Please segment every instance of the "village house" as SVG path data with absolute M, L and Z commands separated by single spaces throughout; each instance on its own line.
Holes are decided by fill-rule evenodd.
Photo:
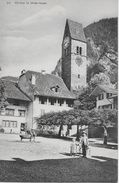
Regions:
M 118 98 L 117 100 L 118 91 L 116 89 L 112 88 L 107 85 L 99 85 L 93 90 L 94 91 L 90 94 L 96 97 L 96 108 L 101 109 L 117 109 L 118 107 Z
M 43 72 L 27 71 L 26 72 L 24 71 L 19 78 L 18 83 L 19 88 L 29 97 L 32 101 L 29 106 L 29 112 L 32 117 L 30 119 L 29 117 L 28 126 L 31 128 L 37 128 L 37 123 L 36 125 L 35 119 L 36 117 L 40 117 L 46 113 L 53 112 L 57 112 L 65 110 L 69 110 L 72 109 L 75 98 L 75 97 L 68 89 L 61 78 L 52 74 L 47 74 Z
M 57 112 L 65 110 L 70 110 L 73 106 L 73 104 L 75 97 L 67 88 L 62 79 L 62 78 L 55 76 L 55 75 L 31 71 L 22 71 L 22 73 L 19 78 L 20 79 L 16 79 L 13 77 L 6 77 L 2 78 L 2 80 L 5 86 L 5 93 L 7 100 L 9 104 L 4 111 L 1 111 L 0 116 L 0 125 L 4 130 L 7 133 L 19 133 L 21 129 L 25 127 L 27 124 L 27 128 L 31 129 L 32 128 L 36 129 L 37 125 L 35 119 L 36 117 L 40 117 L 46 113 L 51 112 Z
M 31 101 L 18 87 L 17 82 L 18 79 L 14 77 L 4 77 L 3 76 L 2 81 L 5 87 L 5 96 L 7 99 L 8 104 L 6 108 L 0 111 L 0 128 L 3 128 L 5 133 L 19 133 L 20 131 L 20 129 L 24 128 L 25 125 L 27 121 L 28 115 L 28 107 Z

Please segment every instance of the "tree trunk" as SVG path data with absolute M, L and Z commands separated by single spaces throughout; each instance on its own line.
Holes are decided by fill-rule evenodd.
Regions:
M 79 129 L 79 125 L 77 123 L 77 135 L 76 140 L 79 141 L 79 135 L 80 137 Z
M 103 125 L 104 131 L 104 135 L 103 144 L 106 145 L 107 145 L 107 128 L 104 126 Z
M 59 128 L 59 131 L 58 136 L 61 137 L 61 133 L 63 125 L 61 124 Z

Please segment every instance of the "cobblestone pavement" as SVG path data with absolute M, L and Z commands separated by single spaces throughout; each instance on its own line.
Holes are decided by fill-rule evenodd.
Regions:
M 14 158 L 18 158 L 23 159 L 27 161 L 37 160 L 50 159 L 56 159 L 71 158 L 71 156 L 69 156 L 70 148 L 70 144 L 71 142 L 66 140 L 40 137 L 36 137 L 36 141 L 34 142 L 29 142 L 29 140 L 23 140 L 21 143 L 19 135 L 13 134 L 0 134 L 0 160 L 12 160 L 12 162 Z M 101 161 L 105 161 L 102 157 L 110 158 L 114 159 L 118 159 L 118 153 L 117 149 L 113 149 L 113 147 L 110 148 L 96 147 L 93 141 L 93 145 L 90 146 L 90 150 L 91 149 L 89 158 L 94 159 Z M 77 158 L 78 158 L 78 156 L 74 156 Z M 102 143 L 100 142 L 99 142 L 100 144 Z

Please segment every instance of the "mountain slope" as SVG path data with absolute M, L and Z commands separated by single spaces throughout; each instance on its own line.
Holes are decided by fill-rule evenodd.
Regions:
M 113 84 L 117 82 L 118 72 L 118 62 L 117 57 L 118 43 L 118 39 L 117 26 L 118 26 L 117 22 L 117 18 L 111 18 L 107 19 L 103 19 L 97 22 L 91 24 L 84 28 L 85 35 L 87 39 L 87 53 L 89 64 L 88 68 L 90 68 L 94 66 L 92 65 L 99 64 L 104 66 L 104 70 L 103 72 L 110 77 L 110 80 Z M 61 78 L 61 71 L 62 73 L 61 66 L 62 62 L 60 58 L 53 72 L 51 73 L 59 75 Z M 90 75 L 91 76 L 88 75 L 89 78 L 86 80 L 90 81 L 92 74 L 91 72 Z M 92 71 L 93 73 L 93 68 Z

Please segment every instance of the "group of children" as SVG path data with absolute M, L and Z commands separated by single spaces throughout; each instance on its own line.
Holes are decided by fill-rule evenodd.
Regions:
M 76 139 L 74 138 L 73 137 L 72 142 L 70 146 L 70 154 L 71 156 L 77 154 L 78 153 L 83 155 L 83 157 L 86 157 L 87 156 L 87 152 L 89 149 L 89 143 L 88 138 L 86 132 L 83 132 L 81 137 L 79 141 L 80 142 L 76 142 Z

